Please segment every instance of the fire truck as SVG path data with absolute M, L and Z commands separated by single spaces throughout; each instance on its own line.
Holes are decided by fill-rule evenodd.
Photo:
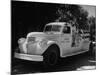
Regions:
M 31 32 L 27 34 L 26 38 L 20 38 L 18 41 L 19 49 L 18 49 L 15 51 L 14 56 L 15 58 L 24 60 L 33 61 L 43 62 L 46 66 L 53 66 L 57 64 L 60 58 L 68 57 L 71 56 L 75 55 L 89 51 L 90 43 L 89 35 L 88 31 L 83 31 L 81 28 L 80 30 L 74 25 L 69 24 L 71 23 L 61 22 L 52 22 L 47 24 L 46 24 L 44 28 L 43 32 Z

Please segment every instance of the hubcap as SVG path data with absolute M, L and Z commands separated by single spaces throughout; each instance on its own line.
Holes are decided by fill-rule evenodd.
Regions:
M 49 61 L 50 65 L 52 65 L 56 64 L 57 58 L 57 57 L 56 53 L 52 52 L 49 54 Z

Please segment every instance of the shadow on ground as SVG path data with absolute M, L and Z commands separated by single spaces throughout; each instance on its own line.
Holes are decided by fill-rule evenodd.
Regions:
M 42 64 L 42 63 L 33 62 L 22 60 L 13 60 L 15 61 L 11 63 L 13 63 L 12 68 L 12 75 L 19 74 L 25 74 L 36 73 L 51 72 L 67 71 L 75 71 L 79 68 L 85 66 L 96 66 L 96 63 L 95 56 L 90 56 L 86 53 L 85 53 L 83 54 L 82 54 L 70 57 L 64 58 L 60 61 L 62 62 L 59 62 L 59 63 L 56 67 L 45 69 Z M 94 69 L 96 68 L 91 68 Z

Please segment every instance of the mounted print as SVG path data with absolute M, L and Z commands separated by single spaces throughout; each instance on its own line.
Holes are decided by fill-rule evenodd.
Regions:
M 71 71 L 90 70 L 95 70 L 96 68 L 96 6 L 90 5 L 66 4 L 54 3 L 38 2 L 22 1 L 12 0 L 11 3 L 11 38 L 11 73 L 12 75 L 28 74 L 40 73 L 49 72 Z

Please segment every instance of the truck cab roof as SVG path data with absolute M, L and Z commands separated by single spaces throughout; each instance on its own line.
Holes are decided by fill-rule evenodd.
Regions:
M 52 22 L 45 25 L 58 25 L 63 26 L 67 23 L 65 22 Z

